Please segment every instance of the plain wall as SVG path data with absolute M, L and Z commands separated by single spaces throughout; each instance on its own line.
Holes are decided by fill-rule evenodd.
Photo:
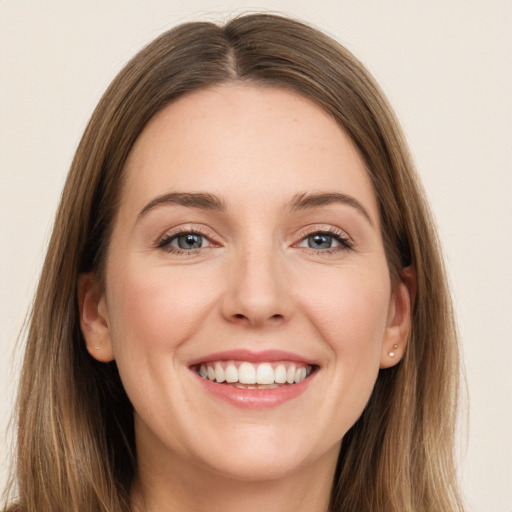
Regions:
M 512 337 L 510 333 L 512 274 L 512 202 L 509 198 L 512 188 L 512 0 L 447 0 L 443 1 L 385 0 L 364 1 L 324 0 L 210 1 L 206 0 L 58 1 L 0 0 L 0 324 L 2 328 L 0 339 L 0 488 L 5 481 L 8 453 L 12 443 L 4 437 L 13 400 L 20 357 L 14 353 L 16 339 L 34 291 L 63 182 L 79 138 L 99 97 L 122 65 L 148 41 L 179 22 L 200 18 L 221 21 L 233 12 L 266 10 L 291 14 L 324 29 L 348 47 L 365 63 L 386 92 L 402 123 L 439 225 L 454 295 L 466 367 L 470 407 L 463 403 L 462 419 L 468 418 L 469 428 L 462 426 L 459 437 L 462 481 L 470 510 L 485 512 L 512 512 Z

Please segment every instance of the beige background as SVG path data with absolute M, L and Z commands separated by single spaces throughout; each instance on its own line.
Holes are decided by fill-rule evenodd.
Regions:
M 448 0 L 444 1 L 396 0 L 365 1 L 321 0 L 214 1 L 204 0 L 117 0 L 57 1 L 0 0 L 0 327 L 0 488 L 5 480 L 6 460 L 11 444 L 5 437 L 18 371 L 15 342 L 36 283 L 63 181 L 76 145 L 95 104 L 115 73 L 143 44 L 179 21 L 201 18 L 222 20 L 231 12 L 265 9 L 292 14 L 322 27 L 352 50 L 372 71 L 388 95 L 404 127 L 439 224 L 452 281 L 465 358 L 470 407 L 464 406 L 463 416 L 468 418 L 469 428 L 462 428 L 459 438 L 462 479 L 470 510 L 481 512 L 512 512 L 512 337 L 510 333 L 512 274 L 512 211 L 510 195 L 512 188 L 512 0 Z

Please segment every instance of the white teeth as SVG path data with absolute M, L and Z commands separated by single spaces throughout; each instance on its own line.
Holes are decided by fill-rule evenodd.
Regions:
M 286 383 L 286 369 L 284 365 L 280 364 L 276 368 L 274 372 L 274 377 L 275 383 L 282 384 Z
M 201 377 L 208 380 L 217 382 L 235 383 L 252 388 L 253 385 L 272 386 L 276 387 L 283 384 L 293 384 L 302 382 L 311 372 L 311 367 L 301 366 L 295 364 L 285 363 L 274 364 L 267 362 L 256 364 L 245 362 L 238 363 L 234 362 L 224 363 L 220 361 L 210 364 L 202 364 L 197 371 Z
M 295 381 L 295 367 L 296 366 L 292 365 L 288 368 L 286 376 L 286 382 L 289 384 L 293 384 Z
M 256 384 L 256 370 L 252 363 L 244 362 L 240 364 L 238 369 L 239 375 L 239 379 L 238 379 L 241 384 Z
M 226 382 L 231 383 L 239 382 L 238 381 L 239 377 L 238 370 L 234 364 L 228 364 L 225 371 L 225 376 Z
M 224 382 L 226 379 L 224 370 L 219 362 L 215 366 L 215 380 L 220 383 Z
M 274 371 L 269 363 L 263 363 L 258 366 L 256 376 L 256 382 L 259 384 L 274 384 Z
M 306 369 L 303 367 L 299 368 L 297 368 L 295 372 L 294 381 L 296 383 L 298 383 L 305 379 L 306 375 Z

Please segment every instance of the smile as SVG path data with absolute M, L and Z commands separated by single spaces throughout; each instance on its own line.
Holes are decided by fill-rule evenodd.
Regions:
M 293 363 L 288 361 L 276 362 L 262 362 L 257 364 L 246 361 L 213 361 L 198 365 L 194 369 L 202 378 L 217 383 L 230 384 L 238 388 L 245 389 L 274 389 L 286 385 L 290 385 L 297 384 L 305 380 L 313 371 L 313 366 L 299 363 Z
M 195 376 L 200 387 L 210 396 L 239 408 L 258 410 L 271 408 L 279 406 L 302 395 L 312 384 L 319 372 L 320 367 L 316 361 L 293 353 L 279 350 L 268 350 L 256 352 L 242 349 L 238 349 L 212 354 L 190 361 L 189 368 Z

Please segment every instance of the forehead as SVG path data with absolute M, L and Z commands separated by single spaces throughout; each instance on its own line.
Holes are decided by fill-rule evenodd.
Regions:
M 338 124 L 323 110 L 312 101 L 288 89 L 239 84 L 228 84 L 217 87 L 196 91 L 183 96 L 159 112 L 147 125 L 135 143 L 125 166 L 126 180 L 121 203 L 149 200 L 155 195 L 174 190 L 195 192 L 206 191 L 222 196 L 231 195 L 243 200 L 253 196 L 267 197 L 271 191 L 281 190 L 283 198 L 298 193 L 332 190 L 355 196 L 366 203 L 369 210 L 378 218 L 375 194 L 363 161 L 351 140 Z

